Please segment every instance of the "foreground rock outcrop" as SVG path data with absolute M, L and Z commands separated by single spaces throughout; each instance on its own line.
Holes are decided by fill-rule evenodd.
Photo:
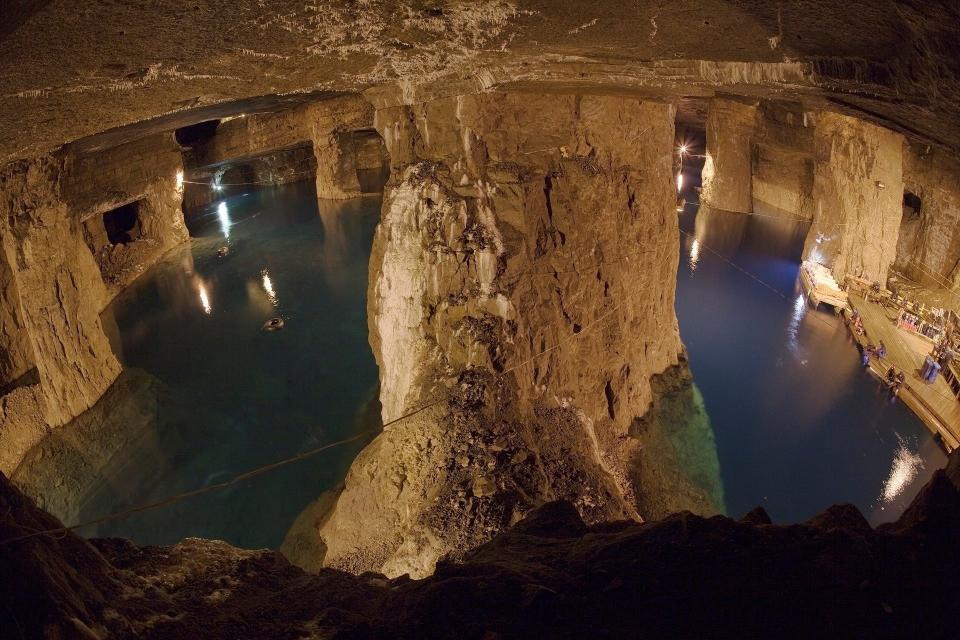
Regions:
M 898 521 L 872 530 L 854 506 L 834 506 L 805 524 L 774 526 L 759 507 L 739 522 L 720 516 L 707 519 L 683 513 L 643 524 L 626 521 L 586 526 L 570 503 L 553 502 L 536 509 L 508 531 L 466 554 L 461 562 L 440 562 L 434 575 L 416 582 L 405 575 L 392 580 L 373 573 L 355 576 L 327 568 L 308 575 L 272 551 L 243 551 L 217 541 L 190 539 L 169 547 L 139 547 L 120 539 L 84 541 L 73 534 L 30 535 L 60 525 L 0 476 L 0 575 L 14 578 L 0 582 L 0 628 L 12 638 L 302 638 L 636 638 L 733 638 L 756 637 L 821 638 L 957 638 L 954 616 L 960 603 L 960 457 L 955 453 L 945 471 L 938 471 Z

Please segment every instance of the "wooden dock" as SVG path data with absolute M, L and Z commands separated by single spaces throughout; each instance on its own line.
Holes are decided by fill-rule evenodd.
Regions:
M 898 396 L 924 423 L 933 432 L 939 435 L 947 452 L 960 447 L 960 403 L 942 374 L 930 385 L 920 379 L 919 373 L 925 357 L 934 348 L 932 343 L 897 327 L 897 312 L 872 302 L 867 302 L 861 294 L 849 293 L 850 305 L 860 312 L 865 333 L 862 337 L 853 332 L 854 338 L 862 345 L 884 343 L 888 355 L 882 360 L 871 358 L 871 370 L 882 379 L 891 365 L 906 375 L 905 382 Z

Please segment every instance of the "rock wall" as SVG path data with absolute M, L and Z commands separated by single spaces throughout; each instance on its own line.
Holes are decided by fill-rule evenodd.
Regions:
M 189 177 L 184 186 L 183 209 L 185 217 L 189 220 L 193 213 L 216 200 L 235 193 L 240 193 L 267 186 L 288 184 L 309 179 L 316 175 L 316 158 L 311 144 L 306 144 L 254 157 L 207 167 L 189 172 Z M 211 185 L 218 185 L 222 189 L 211 188 Z
M 14 389 L 15 397 L 2 399 L 4 412 L 0 434 L 0 466 L 8 471 L 25 448 L 40 438 L 47 425 L 61 425 L 91 406 L 119 374 L 120 366 L 113 354 L 100 324 L 99 313 L 107 294 L 100 272 L 89 249 L 84 242 L 79 220 L 71 214 L 61 189 L 64 161 L 53 157 L 11 164 L 0 170 L 0 237 L 5 258 L 16 282 L 19 307 L 14 303 L 32 352 L 32 361 L 37 370 L 38 384 Z
M 731 211 L 752 212 L 751 176 L 752 140 L 758 117 L 756 106 L 742 102 L 720 98 L 716 98 L 711 101 L 706 124 L 707 151 L 702 176 L 702 200 L 714 207 Z
M 960 186 L 957 181 L 960 176 L 960 161 L 942 151 L 919 145 L 905 145 L 903 160 L 903 174 L 904 188 L 921 199 L 920 215 L 914 217 L 905 212 L 900 229 L 900 237 L 897 250 L 896 267 L 908 277 L 924 285 L 936 288 L 945 287 L 955 289 L 960 287 Z
M 814 213 L 813 223 L 804 248 L 804 256 L 818 261 L 832 268 L 835 277 L 840 282 L 849 273 L 885 284 L 889 269 L 895 257 L 902 212 L 903 181 L 902 174 L 902 157 L 903 139 L 901 135 L 858 119 L 824 111 L 818 116 L 815 133 Z
M 487 539 L 543 500 L 565 497 L 591 522 L 637 515 L 628 468 L 640 441 L 629 436 L 630 425 L 652 403 L 650 377 L 677 363 L 681 345 L 673 306 L 678 252 L 671 167 L 674 108 L 667 104 L 615 97 L 517 94 L 467 95 L 408 106 L 380 105 L 375 120 L 390 153 L 392 172 L 373 249 L 368 296 L 370 340 L 380 368 L 384 431 L 354 462 L 335 508 L 319 529 L 328 565 L 358 571 L 376 568 L 390 575 L 430 573 L 437 559 Z M 394 424 L 390 423 L 427 404 L 430 408 Z
M 94 405 L 119 375 L 121 367 L 104 332 L 99 315 L 114 295 L 168 251 L 188 238 L 180 206 L 183 174 L 180 151 L 171 134 L 150 136 L 109 149 L 77 153 L 67 150 L 60 155 L 7 165 L 0 170 L 0 282 L 3 286 L 0 335 L 3 370 L 0 382 L 0 470 L 12 472 L 25 453 L 53 427 L 62 426 Z M 135 201 L 136 216 L 125 242 L 111 242 L 103 215 Z
M 369 102 L 354 94 L 302 104 L 290 109 L 245 115 L 222 122 L 212 136 L 191 146 L 187 162 L 192 174 L 197 170 L 230 163 L 238 163 L 311 143 L 315 160 L 298 168 L 302 180 L 315 175 L 318 198 L 345 199 L 362 195 L 357 175 L 358 164 L 353 142 L 355 130 L 371 130 L 373 122 L 373 109 Z
M 105 150 L 78 155 L 66 154 L 61 181 L 61 196 L 67 205 L 69 216 L 80 221 L 86 243 L 96 260 L 107 289 L 107 295 L 100 303 L 105 307 L 110 300 L 172 248 L 187 240 L 188 234 L 181 209 L 184 170 L 180 148 L 170 132 L 147 137 Z M 108 236 L 103 217 L 110 211 L 137 202 L 137 223 L 128 243 L 112 243 Z
M 11 264 L 5 249 L 0 245 L 0 390 L 5 390 L 36 365 L 32 347 L 29 341 L 22 309 L 19 290 L 14 269 L 15 263 Z
M 752 211 L 766 215 L 778 215 L 789 218 L 811 219 L 813 215 L 814 151 L 814 136 L 815 118 L 813 114 L 803 110 L 800 104 L 761 101 L 757 121 L 757 127 L 753 135 L 752 188 Z

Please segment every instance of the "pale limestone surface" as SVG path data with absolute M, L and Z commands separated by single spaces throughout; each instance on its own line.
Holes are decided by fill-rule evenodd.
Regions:
M 758 123 L 758 113 L 755 105 L 717 98 L 711 101 L 706 123 L 706 157 L 702 175 L 702 200 L 713 207 L 730 211 L 747 213 L 752 211 L 752 138 Z
M 920 215 L 914 219 L 905 216 L 901 225 L 897 254 L 896 267 L 909 278 L 928 287 L 956 289 L 960 286 L 960 196 L 960 162 L 943 152 L 920 145 L 905 145 L 903 157 L 904 187 L 922 199 Z
M 903 139 L 901 135 L 854 118 L 828 112 L 818 115 L 816 127 L 816 158 L 814 188 L 814 218 L 804 249 L 804 256 L 818 261 L 831 268 L 838 282 L 842 282 L 845 275 L 850 274 L 886 284 L 888 271 L 895 258 L 902 212 L 903 183 L 902 164 Z
M 59 427 L 93 406 L 114 381 L 121 369 L 104 333 L 99 315 L 111 298 L 170 249 L 188 238 L 180 206 L 183 191 L 177 176 L 182 176 L 181 154 L 170 133 L 140 140 L 106 151 L 62 155 L 8 165 L 0 175 L 0 238 L 3 250 L 1 277 L 4 283 L 4 303 L 0 323 L 4 330 L 0 350 L 7 364 L 0 384 L 21 385 L 4 398 L 4 415 L 0 427 L 0 469 L 9 473 L 28 449 L 39 441 L 50 427 Z M 105 211 L 139 200 L 138 237 L 130 243 L 111 245 L 102 222 Z M 36 382 L 17 380 L 35 368 Z
M 439 398 L 432 408 L 388 427 L 354 462 L 336 506 L 318 532 L 327 549 L 325 563 L 355 571 L 374 569 L 390 574 L 427 575 L 439 557 L 486 539 L 541 501 L 565 495 L 589 521 L 638 516 L 627 469 L 637 442 L 628 435 L 630 425 L 652 402 L 650 379 L 676 363 L 681 347 L 673 305 L 678 244 L 671 170 L 674 108 L 668 104 L 617 97 L 509 93 L 460 96 L 411 106 L 382 107 L 375 117 L 394 165 L 372 254 L 368 300 L 371 343 L 380 368 L 383 416 L 386 423 Z
M 759 106 L 759 122 L 753 137 L 754 142 L 752 174 L 752 191 L 753 211 L 765 215 L 773 215 L 791 219 L 811 219 L 813 214 L 814 151 L 815 112 L 806 111 L 800 103 L 770 102 L 762 101 Z
M 321 100 L 308 101 L 288 109 L 248 114 L 222 122 L 210 139 L 193 146 L 188 153 L 188 163 L 192 169 L 257 157 L 306 144 L 311 146 L 316 160 L 315 165 L 317 197 L 325 199 L 342 199 L 359 196 L 362 192 L 356 175 L 358 165 L 355 155 L 352 131 L 373 128 L 373 109 L 369 102 L 355 93 Z

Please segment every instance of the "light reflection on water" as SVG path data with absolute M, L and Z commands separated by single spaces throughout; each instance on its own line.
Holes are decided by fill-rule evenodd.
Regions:
M 890 505 L 905 489 L 924 467 L 924 461 L 919 455 L 913 452 L 901 438 L 900 443 L 893 461 L 888 478 L 884 484 L 883 495 L 883 502 Z
M 692 370 L 715 433 L 728 514 L 736 517 L 761 504 L 776 522 L 804 521 L 834 503 L 853 502 L 873 524 L 895 519 L 946 458 L 922 423 L 899 401 L 890 402 L 886 388 L 859 366 L 858 353 L 842 323 L 829 310 L 809 308 L 798 282 L 799 261 L 807 224 L 689 207 L 679 216 L 681 228 L 695 238 L 683 248 L 686 259 L 680 262 L 676 305 L 683 339 L 687 347 Z M 716 251 L 782 293 L 779 297 L 711 252 Z
M 367 270 L 374 229 L 379 217 L 379 198 L 323 203 L 321 214 L 312 184 L 298 184 L 235 196 L 213 205 L 191 222 L 192 245 L 173 252 L 116 299 L 104 314 L 104 325 L 115 329 L 111 341 L 125 367 L 143 370 L 158 390 L 141 403 L 135 398 L 118 400 L 123 415 L 107 418 L 132 423 L 123 430 L 143 433 L 116 452 L 95 479 L 84 479 L 76 518 L 87 520 L 123 508 L 232 478 L 240 473 L 379 425 L 379 404 L 374 400 L 378 373 L 367 340 L 366 309 Z M 141 544 L 167 544 L 188 536 L 219 538 L 247 548 L 278 547 L 292 521 L 308 503 L 343 480 L 346 470 L 365 441 L 359 441 L 220 491 L 100 526 L 84 535 L 128 537 Z M 261 328 L 276 313 L 282 297 L 285 327 L 269 333 Z M 232 245 L 227 255 L 216 255 L 226 237 Z
M 279 302 L 278 297 L 274 289 L 273 283 L 267 270 L 261 270 L 263 287 L 272 305 L 277 306 Z
M 691 244 L 689 256 L 689 266 L 691 274 L 695 272 L 700 258 L 700 243 L 698 239 L 694 238 Z
M 217 206 L 217 214 L 221 229 L 225 239 L 230 240 L 230 227 L 232 223 L 230 218 L 228 206 L 226 201 L 221 201 Z

